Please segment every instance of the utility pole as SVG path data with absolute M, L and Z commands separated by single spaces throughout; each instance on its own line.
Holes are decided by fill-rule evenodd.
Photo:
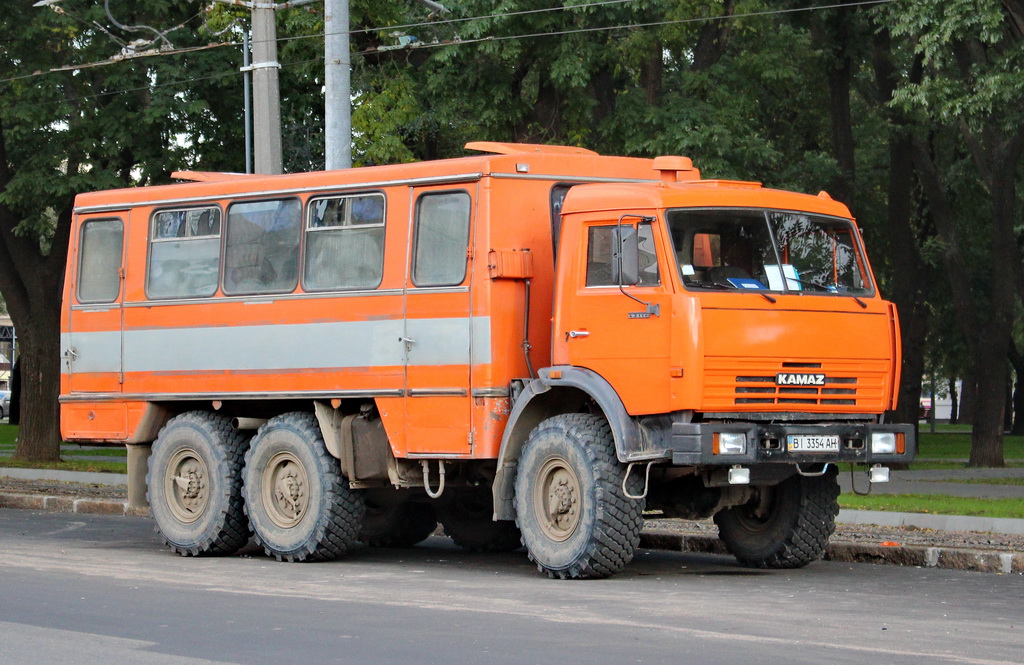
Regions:
M 324 0 L 325 4 L 325 166 L 327 170 L 346 169 L 352 167 L 351 86 L 351 68 L 349 0 Z M 434 12 L 445 13 L 450 11 L 439 3 L 432 0 L 416 0 Z
M 251 64 L 250 39 L 249 29 L 243 32 L 243 81 L 244 113 L 245 173 L 249 174 L 253 173 L 252 134 L 252 117 L 251 72 L 249 68 Z
M 346 169 L 352 166 L 351 135 L 351 61 L 349 27 L 349 0 L 325 0 L 325 164 L 327 170 Z
M 253 64 L 243 66 L 243 71 L 252 72 L 254 97 L 253 112 L 255 155 L 255 172 L 261 174 L 278 174 L 283 172 L 280 108 L 276 35 L 276 11 L 321 1 L 317 0 L 291 0 L 283 2 L 272 0 L 213 0 L 224 4 L 246 7 L 251 11 L 252 25 Z M 325 163 L 328 170 L 351 168 L 351 61 L 348 0 L 325 0 Z M 433 0 L 415 0 L 435 12 L 446 13 L 448 9 Z M 51 3 L 60 0 L 40 0 Z
M 283 172 L 280 102 L 278 71 L 280 65 L 277 60 L 276 11 L 320 1 L 316 0 L 293 0 L 279 3 L 272 0 L 213 0 L 224 4 L 245 7 L 251 11 L 253 64 L 242 67 L 243 71 L 253 72 L 253 124 L 255 163 L 255 174 L 279 174 Z
M 250 66 L 253 74 L 254 97 L 253 104 L 255 162 L 255 172 L 261 174 L 279 174 L 283 172 L 280 103 L 276 34 L 276 2 L 251 2 L 253 62 Z

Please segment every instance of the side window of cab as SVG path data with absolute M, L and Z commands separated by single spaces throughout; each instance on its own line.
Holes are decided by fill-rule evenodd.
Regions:
M 588 234 L 586 287 L 632 285 L 644 287 L 657 286 L 661 284 L 652 224 L 647 221 L 635 225 L 611 224 L 590 227 Z

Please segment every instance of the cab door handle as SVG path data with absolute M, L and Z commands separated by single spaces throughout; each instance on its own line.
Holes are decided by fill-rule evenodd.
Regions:
M 578 338 L 590 336 L 590 332 L 586 330 L 571 330 L 566 333 L 566 340 L 573 338 Z

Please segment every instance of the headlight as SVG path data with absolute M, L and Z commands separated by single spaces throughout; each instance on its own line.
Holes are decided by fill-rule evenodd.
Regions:
M 891 432 L 874 432 L 871 436 L 871 452 L 877 454 L 894 454 L 896 451 L 896 434 Z
M 746 437 L 745 433 L 738 433 L 722 432 L 715 434 L 716 443 L 715 448 L 716 454 L 727 455 L 741 455 L 746 453 Z

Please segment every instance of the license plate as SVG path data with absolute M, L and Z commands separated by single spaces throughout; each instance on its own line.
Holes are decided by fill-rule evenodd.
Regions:
M 840 448 L 840 437 L 837 435 L 789 435 L 787 438 L 789 452 L 838 452 Z

